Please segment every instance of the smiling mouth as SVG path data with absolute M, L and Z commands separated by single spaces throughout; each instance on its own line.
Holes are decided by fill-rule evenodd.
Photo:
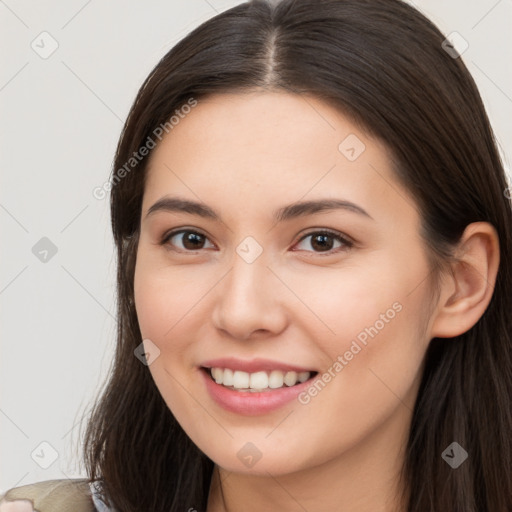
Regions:
M 290 387 L 303 383 L 314 378 L 319 373 L 316 371 L 307 371 L 303 372 L 272 370 L 273 371 L 260 371 L 252 373 L 227 368 L 213 367 L 211 368 L 201 367 L 201 370 L 208 374 L 211 380 L 224 387 L 235 391 L 246 392 L 270 392 L 274 390 Z

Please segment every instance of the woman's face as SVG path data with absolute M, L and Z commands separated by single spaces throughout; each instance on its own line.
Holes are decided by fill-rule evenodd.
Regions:
M 428 317 L 430 272 L 420 231 L 420 221 L 414 201 L 395 179 L 386 149 L 336 110 L 315 98 L 282 93 L 219 94 L 202 100 L 169 131 L 151 154 L 143 202 L 135 277 L 135 304 L 144 345 L 149 354 L 149 370 L 165 402 L 192 441 L 219 466 L 235 472 L 284 474 L 336 460 L 363 447 L 376 450 L 375 457 L 384 457 L 405 440 L 433 321 Z M 177 201 L 149 209 L 164 198 L 200 203 L 203 208 L 182 209 Z M 336 208 L 299 204 L 338 201 Z M 221 384 L 213 381 L 207 368 L 214 366 L 213 374 Z M 255 392 L 234 390 L 252 386 Z

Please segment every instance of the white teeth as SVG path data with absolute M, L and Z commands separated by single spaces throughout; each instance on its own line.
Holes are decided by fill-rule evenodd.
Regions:
M 268 387 L 269 380 L 267 374 L 264 370 L 260 372 L 250 374 L 250 383 L 249 387 L 252 389 L 264 389 Z
M 297 373 L 293 371 L 289 372 L 287 372 L 284 377 L 284 383 L 288 386 L 292 386 L 296 384 L 297 380 Z
M 273 389 L 283 387 L 284 379 L 284 373 L 280 371 L 275 370 L 270 372 L 269 381 L 269 387 Z
M 233 386 L 237 389 L 242 389 L 249 388 L 249 384 L 250 376 L 248 373 L 240 371 L 234 371 L 233 380 Z M 221 371 L 223 372 L 222 368 Z
M 298 375 L 298 379 L 300 383 L 304 382 L 309 379 L 310 375 L 310 372 L 300 372 Z
M 219 368 L 211 368 L 210 373 L 216 383 L 239 390 L 252 391 L 281 388 L 285 385 L 289 387 L 304 382 L 310 378 L 312 372 L 300 372 L 298 373 L 294 371 L 284 372 L 278 370 L 274 370 L 270 372 L 262 371 L 251 373 L 243 372 L 243 371 Z
M 226 386 L 233 386 L 234 378 L 234 372 L 230 369 L 224 369 L 223 376 L 222 384 Z
M 223 373 L 224 373 L 221 368 L 212 368 L 212 376 L 218 385 L 223 383 Z

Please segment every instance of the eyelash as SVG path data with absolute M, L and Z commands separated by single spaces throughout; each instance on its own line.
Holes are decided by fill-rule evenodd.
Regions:
M 295 246 L 310 236 L 315 235 L 329 235 L 342 243 L 346 247 L 337 248 L 337 250 L 331 249 L 328 251 L 305 251 L 308 252 L 312 252 L 320 256 L 329 256 L 336 253 L 346 251 L 353 247 L 354 243 L 341 233 L 337 231 L 329 229 L 320 229 L 322 230 L 311 231 L 307 233 L 295 243 Z M 159 244 L 163 246 L 166 245 L 171 250 L 178 252 L 185 252 L 194 253 L 203 249 L 195 251 L 184 249 L 174 249 L 169 242 L 170 239 L 179 234 L 186 233 L 191 233 L 200 235 L 208 239 L 206 235 L 198 231 L 191 229 L 179 229 L 165 234 Z

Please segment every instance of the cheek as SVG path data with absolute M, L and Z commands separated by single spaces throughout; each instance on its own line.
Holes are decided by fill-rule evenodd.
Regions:
M 151 258 L 145 258 L 143 253 L 136 266 L 134 280 L 134 291 L 136 311 L 142 336 L 150 339 L 159 346 L 161 350 L 174 349 L 179 350 L 179 340 L 183 338 L 183 334 L 180 330 L 186 325 L 189 332 L 193 329 L 189 322 L 194 319 L 197 306 L 208 291 L 210 281 L 207 276 L 201 277 L 200 272 L 185 271 L 179 266 L 173 268 Z M 164 340 L 173 340 L 173 344 L 167 348 Z M 176 335 L 180 332 L 180 336 Z
M 428 295 L 425 278 L 428 274 L 428 265 L 419 252 L 418 257 L 407 266 L 391 255 L 370 263 L 331 274 L 329 279 L 317 279 L 319 275 L 297 278 L 294 285 L 301 288 L 302 296 L 311 310 L 319 312 L 317 319 L 310 315 L 293 317 L 300 323 L 300 329 L 311 333 L 311 326 L 319 325 L 327 327 L 315 341 L 325 354 L 323 372 L 318 378 L 318 384 L 302 396 L 302 404 L 312 404 L 312 409 L 323 415 L 334 415 L 339 418 L 339 426 L 349 430 L 357 426 L 361 432 L 390 413 L 403 399 L 412 410 L 415 395 L 410 391 L 416 386 L 426 348 L 429 340 L 421 336 L 422 327 L 428 318 Z
M 184 277 L 185 273 L 175 269 L 171 276 L 169 269 L 140 258 L 134 277 L 134 291 L 136 312 L 141 333 L 143 340 L 148 339 L 158 347 L 159 355 L 148 367 L 157 388 L 164 401 L 182 427 L 189 435 L 196 430 L 195 419 L 203 415 L 204 411 L 198 402 L 190 398 L 190 392 L 196 394 L 195 390 L 190 390 L 190 369 L 193 365 L 190 349 L 194 342 L 192 333 L 196 332 L 195 327 L 191 324 L 193 308 L 205 293 L 195 282 L 191 286 L 189 280 Z
M 378 258 L 373 256 L 366 261 L 338 269 L 312 268 L 309 272 L 282 270 L 283 280 L 300 301 L 293 307 L 291 299 L 287 307 L 293 308 L 292 322 L 318 344 L 327 357 L 324 362 L 332 361 L 352 349 L 347 355 L 350 360 L 357 351 L 357 359 L 370 361 L 377 356 L 378 348 L 386 346 L 390 349 L 418 338 L 418 325 L 423 324 L 427 309 L 423 281 L 429 270 L 420 255 L 414 265 L 405 266 L 390 254 Z M 419 350 L 424 349 L 423 345 L 415 344 Z
M 339 397 L 338 413 L 342 423 L 348 421 L 343 411 L 353 411 L 354 415 L 345 426 L 359 424 L 361 432 L 373 422 L 386 417 L 397 406 L 412 409 L 414 405 L 416 387 L 424 356 L 429 340 L 421 338 L 421 329 L 427 319 L 428 311 L 428 295 L 424 278 L 426 267 L 419 263 L 414 269 L 410 266 L 407 273 L 391 264 L 381 266 L 378 273 L 369 272 L 358 280 L 346 282 L 349 300 L 343 299 L 343 307 L 339 308 L 338 319 L 336 324 L 338 335 L 336 343 L 328 343 L 333 362 L 338 358 L 338 364 L 332 369 L 336 376 L 333 380 L 332 395 Z
M 398 423 L 407 424 L 414 407 L 425 349 L 422 340 L 418 339 L 418 319 L 422 313 L 423 306 L 420 294 L 400 295 L 392 291 L 389 295 L 381 292 L 380 300 L 367 300 L 358 306 L 349 304 L 338 309 L 338 319 L 331 317 L 337 336 L 323 336 L 324 350 L 331 358 L 313 385 L 302 395 L 286 429 L 278 429 L 273 433 L 275 445 L 290 444 L 289 431 L 305 429 L 308 433 L 306 442 L 303 437 L 295 450 L 313 453 L 312 458 L 317 462 L 332 457 L 332 453 L 342 453 L 354 446 L 378 429 Z
M 139 326 L 143 340 L 149 339 L 159 349 L 159 356 L 148 367 L 161 395 L 180 423 L 187 423 L 187 418 L 196 415 L 202 411 L 186 391 L 198 391 L 190 388 L 191 371 L 197 371 L 196 367 L 198 356 L 197 344 L 201 337 L 200 332 L 203 327 L 206 312 L 201 309 L 206 304 L 203 300 L 218 278 L 199 271 L 195 271 L 178 266 L 172 267 L 142 250 L 138 257 L 134 278 L 134 291 L 135 305 Z

